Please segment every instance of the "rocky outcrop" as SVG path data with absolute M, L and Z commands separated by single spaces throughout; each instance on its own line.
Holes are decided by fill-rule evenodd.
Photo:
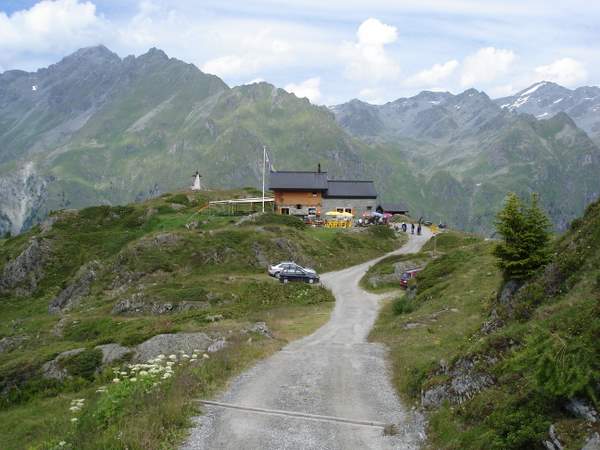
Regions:
M 91 261 L 81 267 L 71 281 L 51 302 L 49 308 L 49 313 L 58 313 L 70 309 L 77 304 L 86 296 L 90 293 L 92 283 L 96 280 L 102 265 L 97 261 Z
M 472 397 L 483 389 L 494 384 L 494 379 L 488 374 L 478 369 L 477 364 L 481 361 L 480 357 L 475 357 L 471 358 L 461 358 L 449 368 L 443 360 L 436 374 L 444 377 L 448 380 L 423 390 L 421 397 L 422 406 L 429 408 L 434 408 L 438 407 L 446 400 L 456 404 L 460 404 Z M 494 364 L 495 360 L 487 357 L 483 357 L 488 364 Z
M 15 258 L 6 264 L 0 278 L 0 294 L 8 294 L 12 293 L 19 297 L 23 297 L 33 294 L 37 289 L 39 281 L 43 278 L 44 274 L 43 269 L 51 250 L 49 240 L 38 238 L 33 238 L 25 249 Z
M 0 354 L 11 351 L 18 347 L 28 339 L 26 336 L 8 336 L 0 339 Z
M 573 398 L 568 401 L 566 405 L 566 409 L 574 415 L 583 419 L 590 423 L 595 423 L 599 421 L 600 417 L 598 413 L 593 406 L 589 404 L 586 400 L 577 398 Z
M 554 425 L 550 425 L 548 435 L 549 438 L 542 442 L 544 446 L 547 450 L 563 450 L 563 446 L 558 438 Z
M 134 353 L 134 360 L 144 362 L 156 357 L 161 354 L 166 355 L 182 351 L 190 355 L 196 351 L 203 352 L 207 351 L 209 347 L 218 341 L 211 338 L 204 333 L 198 332 L 194 333 L 160 334 L 153 337 L 137 346 Z
M 68 371 L 63 367 L 62 363 L 66 360 L 81 353 L 85 351 L 85 348 L 78 348 L 67 351 L 60 353 L 57 357 L 52 360 L 45 363 L 41 368 L 42 372 L 42 376 L 49 379 L 55 379 L 61 381 L 67 378 L 69 375 Z
M 102 351 L 102 364 L 105 365 L 111 364 L 114 362 L 122 359 L 132 352 L 130 348 L 122 346 L 118 344 L 114 343 L 99 345 L 94 348 Z
M 244 333 L 256 333 L 268 338 L 273 338 L 273 335 L 271 331 L 265 322 L 257 322 L 241 331 Z
M 202 310 L 210 307 L 210 303 L 202 301 L 194 302 L 162 302 L 149 300 L 144 293 L 139 292 L 117 302 L 110 313 L 115 314 L 149 314 L 160 315 L 172 313 L 184 312 L 192 310 Z

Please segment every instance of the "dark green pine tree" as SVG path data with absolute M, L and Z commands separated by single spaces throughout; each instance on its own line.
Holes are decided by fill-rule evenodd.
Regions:
M 505 201 L 504 208 L 498 213 L 496 223 L 496 229 L 502 239 L 495 247 L 493 253 L 498 258 L 497 265 L 502 270 L 505 280 L 515 279 L 519 279 L 523 278 L 524 272 L 522 262 L 526 256 L 523 251 L 521 240 L 525 227 L 526 222 L 522 202 L 516 194 L 510 192 Z
M 503 272 L 505 280 L 524 280 L 529 278 L 541 267 L 548 263 L 550 256 L 549 246 L 550 236 L 550 224 L 549 220 L 540 207 L 538 194 L 532 195 L 530 206 L 525 207 L 517 195 L 512 193 L 507 196 L 504 207 L 497 216 L 496 229 L 503 239 L 494 247 L 494 254 L 498 259 L 498 266 Z
M 539 194 L 533 193 L 529 207 L 525 209 L 524 215 L 525 219 L 525 228 L 522 241 L 528 257 L 525 261 L 524 267 L 527 277 L 532 276 L 540 267 L 544 266 L 550 261 L 551 255 L 549 243 L 551 238 L 550 231 L 551 223 L 539 205 Z

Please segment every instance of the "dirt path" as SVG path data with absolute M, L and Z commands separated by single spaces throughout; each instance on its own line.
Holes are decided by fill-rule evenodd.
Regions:
M 367 293 L 358 286 L 358 282 L 370 266 L 384 257 L 336 272 L 322 275 L 322 283 L 331 289 L 336 299 L 336 304 L 329 322 L 311 335 L 290 344 L 271 357 L 261 362 L 235 379 L 226 393 L 217 399 L 218 405 L 206 405 L 207 413 L 195 419 L 195 426 L 183 450 L 210 449 L 417 449 L 423 433 L 421 420 L 401 404 L 390 382 L 385 362 L 385 349 L 381 344 L 367 343 L 367 337 L 379 310 L 379 296 Z M 408 243 L 392 254 L 417 252 L 430 236 L 427 230 L 425 236 L 410 236 Z M 382 426 L 389 423 L 396 424 L 398 435 L 384 436 Z

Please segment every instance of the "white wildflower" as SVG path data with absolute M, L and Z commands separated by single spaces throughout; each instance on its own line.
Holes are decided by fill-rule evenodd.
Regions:
M 74 417 L 69 420 L 73 423 L 75 423 L 79 420 L 78 419 Z
M 61 441 L 57 444 L 61 447 L 62 447 L 66 445 L 66 441 Z
M 209 359 L 209 355 L 205 353 L 203 355 L 204 360 L 205 359 Z
M 139 376 L 142 376 L 143 377 L 148 375 L 148 372 L 144 370 L 143 370 L 139 372 Z
M 120 379 L 119 378 L 115 378 L 111 381 L 114 383 L 119 383 L 120 381 Z
M 173 375 L 169 372 L 168 372 L 164 374 L 163 373 L 162 379 L 167 379 L 171 377 Z
M 137 380 L 137 378 L 135 377 L 133 377 L 131 378 L 130 379 L 131 382 L 136 382 Z
M 177 360 L 177 356 L 175 354 L 171 354 L 170 356 L 169 354 L 169 359 L 173 361 Z

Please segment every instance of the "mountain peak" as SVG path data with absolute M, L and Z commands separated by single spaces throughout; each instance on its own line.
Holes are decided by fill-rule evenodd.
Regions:
M 110 50 L 104 45 L 100 44 L 95 46 L 84 47 L 77 50 L 73 53 L 65 58 L 63 59 L 77 59 L 81 58 L 86 59 L 92 59 L 99 60 L 97 59 L 112 60 L 119 60 L 120 62 L 120 57 L 115 53 Z
M 152 47 L 145 53 L 139 56 L 139 58 L 144 59 L 153 59 L 168 60 L 169 58 L 167 54 L 162 50 L 155 47 Z

